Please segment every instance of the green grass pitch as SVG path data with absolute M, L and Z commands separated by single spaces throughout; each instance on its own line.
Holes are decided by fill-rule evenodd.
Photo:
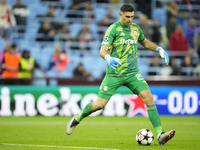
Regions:
M 126 117 L 105 117 L 101 116 L 85 118 L 77 127 L 72 135 L 66 135 L 66 126 L 72 117 L 62 117 L 58 116 L 50 117 L 36 116 L 38 117 L 0 117 L 0 149 L 3 150 L 59 150 L 63 149 L 76 150 L 74 149 L 85 150 L 121 150 L 125 149 L 132 150 L 161 150 L 196 150 L 200 149 L 200 117 L 194 117 L 190 116 L 186 117 L 177 117 L 161 116 L 161 119 L 164 130 L 169 131 L 167 130 L 175 129 L 176 133 L 175 137 L 163 146 L 158 145 L 154 130 L 150 122 L 147 117 L 138 116 L 130 118 Z M 136 141 L 135 138 L 137 131 L 144 128 L 147 128 L 154 132 L 154 142 L 149 146 L 139 146 Z

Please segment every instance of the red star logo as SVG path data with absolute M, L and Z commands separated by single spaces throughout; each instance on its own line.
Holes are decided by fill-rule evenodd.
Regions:
M 142 115 L 147 117 L 148 116 L 147 112 L 146 105 L 141 98 L 136 95 L 125 95 L 125 100 L 127 104 L 129 104 L 130 107 L 129 108 L 127 116 L 130 117 L 132 117 L 140 113 L 141 115 L 142 113 Z
M 141 135 L 139 135 L 139 140 L 142 140 L 144 137 Z

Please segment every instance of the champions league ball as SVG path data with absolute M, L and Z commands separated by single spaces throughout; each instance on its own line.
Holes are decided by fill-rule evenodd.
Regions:
M 141 130 L 137 132 L 136 137 L 136 141 L 137 141 L 139 145 L 143 145 L 148 146 L 146 145 L 151 145 L 152 141 L 153 143 L 154 137 L 154 136 L 152 132 L 148 129 L 141 129 Z

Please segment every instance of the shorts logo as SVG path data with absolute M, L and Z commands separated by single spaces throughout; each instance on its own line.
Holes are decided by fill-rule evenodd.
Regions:
M 106 91 L 108 90 L 108 86 L 104 86 L 103 90 Z
M 138 34 L 137 30 L 133 30 L 134 35 L 135 35 L 137 38 Z
M 109 39 L 109 37 L 107 35 L 105 38 L 104 36 L 104 40 L 106 43 Z
M 143 80 L 143 76 L 142 78 L 141 74 L 137 74 L 134 76 L 136 76 L 138 80 Z

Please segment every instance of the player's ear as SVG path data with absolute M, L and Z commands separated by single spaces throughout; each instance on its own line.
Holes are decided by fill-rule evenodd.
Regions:
M 120 18 L 122 15 L 121 11 L 119 14 Z

